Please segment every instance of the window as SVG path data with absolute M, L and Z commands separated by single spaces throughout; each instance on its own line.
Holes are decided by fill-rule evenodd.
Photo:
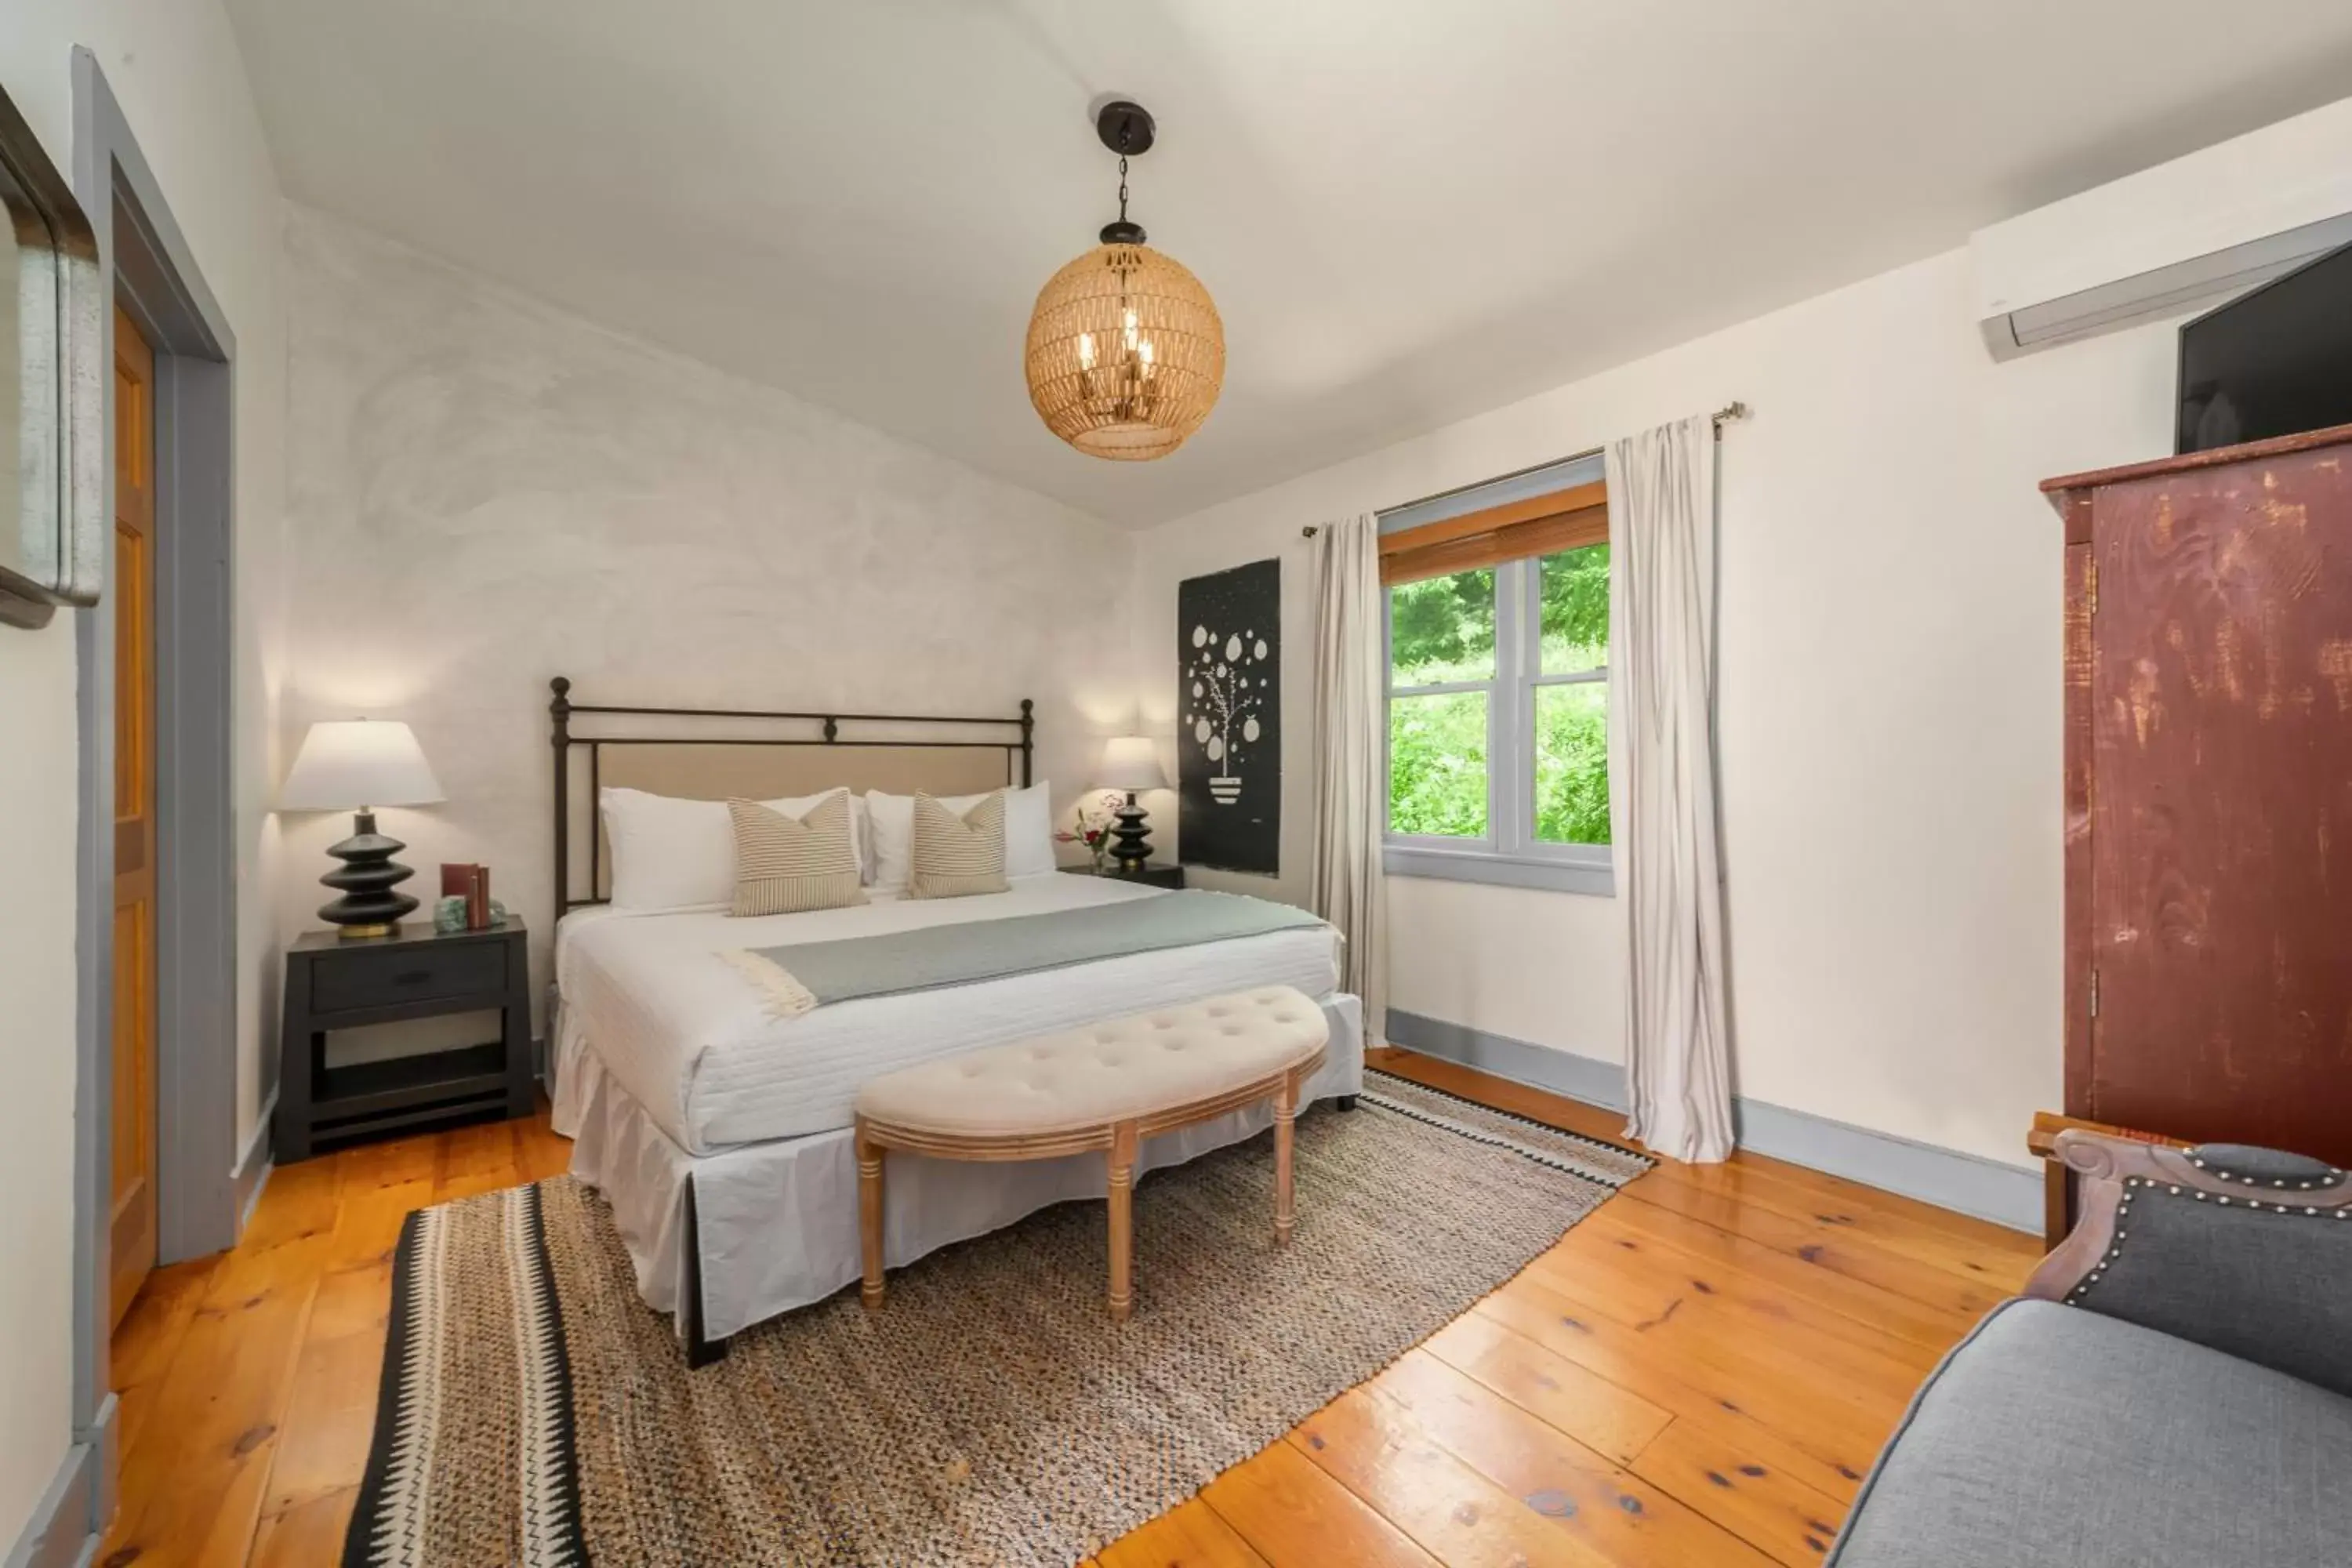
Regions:
M 1389 868 L 1391 872 L 1597 892 L 1613 891 L 1610 845 L 1607 663 L 1610 559 L 1605 501 L 1595 479 L 1567 486 L 1550 470 L 1534 493 L 1497 500 L 1486 487 L 1458 499 L 1442 518 L 1383 518 L 1382 572 L 1389 587 Z

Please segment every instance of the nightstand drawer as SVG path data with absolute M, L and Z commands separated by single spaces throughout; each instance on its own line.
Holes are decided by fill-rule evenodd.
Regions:
M 495 996 L 507 989 L 508 942 L 485 941 L 441 946 L 406 944 L 376 952 L 352 951 L 337 953 L 333 963 L 313 963 L 311 1009 L 318 1013 L 343 1012 L 461 996 Z

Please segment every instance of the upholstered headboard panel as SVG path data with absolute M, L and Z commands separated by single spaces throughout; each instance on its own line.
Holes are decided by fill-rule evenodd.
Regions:
M 609 897 L 611 856 L 595 800 L 602 786 L 627 787 L 676 797 L 769 799 L 809 795 L 837 786 L 905 794 L 962 795 L 1034 782 L 1034 717 L 1029 700 L 1011 717 L 908 716 L 612 706 L 572 702 L 569 679 L 558 677 L 551 684 L 556 910 L 558 913 Z

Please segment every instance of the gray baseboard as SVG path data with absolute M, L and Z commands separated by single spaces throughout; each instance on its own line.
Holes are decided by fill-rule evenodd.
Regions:
M 270 1152 L 277 1092 L 274 1089 L 261 1108 L 257 1124 L 239 1157 L 233 1175 L 236 1231 L 240 1237 L 275 1166 Z
M 2043 1176 L 2037 1171 L 1745 1098 L 1734 1103 L 1740 1143 L 1755 1152 L 1928 1203 L 2037 1237 L 2042 1234 L 2045 1218 Z
M 1741 1097 L 1733 1105 L 1740 1147 L 2034 1235 L 2042 1230 L 2042 1181 L 2035 1171 Z M 1393 1044 L 1618 1112 L 1628 1107 L 1622 1068 L 1614 1064 L 1391 1008 L 1388 1015 L 1388 1038 Z
M 1622 1113 L 1629 1108 L 1622 1070 L 1613 1064 L 1391 1007 L 1386 1017 L 1390 1043 Z
M 101 1483 L 101 1444 L 87 1442 L 72 1445 L 26 1525 L 1 1562 L 7 1568 L 84 1568 L 94 1560 L 100 1541 L 96 1528 Z

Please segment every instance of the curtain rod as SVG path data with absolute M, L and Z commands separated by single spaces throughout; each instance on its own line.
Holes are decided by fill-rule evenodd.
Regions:
M 1410 501 L 1379 509 L 1375 516 L 1416 507 L 1513 479 L 1546 468 L 1601 455 L 1602 448 L 1596 447 L 1533 465 L 1505 474 L 1433 493 Z M 1718 438 L 1724 423 L 1746 418 L 1750 411 L 1745 402 L 1734 401 L 1713 414 L 1710 417 Z M 1318 526 L 1308 525 L 1301 529 L 1302 537 L 1314 538 L 1318 532 Z

